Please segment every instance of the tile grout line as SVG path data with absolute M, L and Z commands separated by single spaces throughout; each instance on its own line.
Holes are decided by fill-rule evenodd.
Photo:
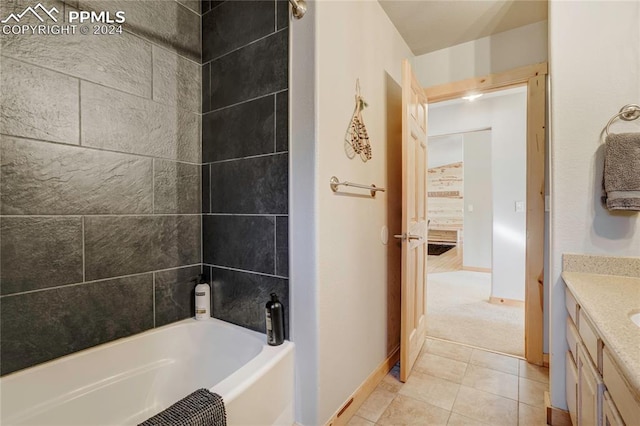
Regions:
M 78 117 L 79 121 L 78 125 L 79 129 L 78 142 L 78 146 L 82 146 L 82 95 L 81 97 L 82 91 L 82 87 L 81 80 L 78 80 Z
M 152 189 L 151 198 L 152 204 L 151 215 L 155 215 L 156 211 L 155 210 L 155 182 L 156 178 L 155 173 L 155 158 L 152 158 L 152 172 L 151 176 L 152 184 Z
M 220 265 L 216 265 L 208 263 L 204 263 L 204 265 L 211 266 L 209 267 L 215 268 L 238 272 L 250 274 L 270 277 L 274 278 L 283 279 L 289 280 L 289 277 L 265 273 L 254 271 L 230 267 Z
M 208 173 L 209 186 L 208 190 L 209 204 L 209 208 L 208 213 L 211 213 L 213 209 L 212 194 L 212 180 L 211 165 L 209 164 L 207 165 Z
M 277 266 L 277 251 L 278 253 L 277 246 L 277 218 L 273 215 L 274 221 L 274 274 L 278 275 L 276 274 L 278 273 Z
M 202 115 L 218 112 L 223 110 L 241 105 L 247 103 L 265 98 L 269 96 L 276 95 L 288 91 L 288 86 L 287 88 L 274 91 L 267 94 L 256 96 L 256 97 L 244 100 L 215 109 L 211 109 Z
M 274 131 L 274 149 L 273 153 L 277 153 L 277 126 L 278 118 L 277 103 L 277 99 L 278 95 L 279 94 L 275 93 L 273 94 L 274 98 L 274 123 L 273 127 Z
M 128 274 L 97 279 L 80 282 L 65 284 L 43 288 L 8 294 L 0 295 L 0 299 L 45 291 L 51 290 L 97 283 L 114 280 L 133 277 L 161 272 L 169 271 L 192 267 L 201 265 L 198 263 L 185 265 L 142 272 Z
M 81 215 L 81 221 L 82 243 L 82 281 L 86 283 L 86 264 L 85 243 L 85 217 Z
M 215 161 L 206 163 L 207 164 L 211 164 L 211 165 L 215 164 L 226 163 L 234 161 L 238 161 L 252 159 L 267 157 L 272 156 L 276 156 L 281 155 L 288 154 L 288 151 L 284 152 L 276 152 L 261 154 L 237 158 L 228 159 Z
M 14 215 L 9 214 L 7 215 L 2 215 L 2 217 L 11 218 L 56 218 L 79 217 L 177 217 L 187 216 L 186 217 L 200 216 L 202 213 L 159 213 L 155 214 L 151 213 L 134 213 L 112 214 L 84 214 L 80 213 L 78 214 L 36 214 Z
M 152 294 L 153 314 L 153 326 L 155 329 L 156 325 L 156 300 L 155 296 L 156 282 L 156 274 L 157 273 L 153 272 L 152 277 Z
M 201 163 L 156 156 L 128 152 L 124 151 L 112 150 L 103 148 L 84 145 L 80 145 L 44 139 L 38 139 L 4 133 L 0 132 L 0 135 L 32 143 L 47 144 L 51 144 L 66 147 L 75 148 L 79 148 L 81 147 L 86 150 L 103 152 L 112 153 L 136 157 L 148 159 L 158 159 L 196 166 L 202 165 Z
M 210 59 L 205 62 L 210 64 L 241 50 L 247 47 L 257 43 L 275 35 L 288 29 L 288 27 L 282 29 L 271 32 L 259 38 L 255 39 L 244 45 L 238 47 L 225 53 L 214 58 Z
M 225 213 L 218 212 L 214 213 L 204 213 L 204 215 L 215 216 L 230 216 L 251 217 L 288 217 L 288 214 L 276 213 Z

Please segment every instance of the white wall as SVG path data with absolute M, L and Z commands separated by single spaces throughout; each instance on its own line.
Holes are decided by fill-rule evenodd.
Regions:
M 547 61 L 547 21 L 542 21 L 508 31 L 419 56 L 415 58 L 415 68 L 421 83 L 425 87 L 501 72 L 528 65 Z
M 391 221 L 391 215 L 400 213 L 390 211 L 387 201 L 396 193 L 379 193 L 374 200 L 363 191 L 352 191 L 366 196 L 352 197 L 333 193 L 329 187 L 329 178 L 334 175 L 343 180 L 387 186 L 391 178 L 387 174 L 393 155 L 387 153 L 388 118 L 387 101 L 388 89 L 401 79 L 401 61 L 413 55 L 377 1 L 317 1 L 315 7 L 315 66 L 316 137 L 315 150 L 315 222 L 309 225 L 315 228 L 317 282 L 291 280 L 294 293 L 302 286 L 316 286 L 303 291 L 316 294 L 318 334 L 317 357 L 317 410 L 307 406 L 297 419 L 305 424 L 324 424 L 378 365 L 384 361 L 389 351 L 389 305 L 400 301 L 389 301 L 389 282 L 398 279 L 387 266 L 389 251 L 397 248 L 392 237 L 388 245 L 383 245 L 380 238 L 381 228 Z M 353 111 L 356 78 L 359 78 L 363 97 L 370 105 L 363 112 L 373 151 L 373 159 L 366 163 L 346 157 L 343 143 L 346 129 Z M 299 312 L 308 306 L 294 295 L 294 308 Z M 293 26 L 306 24 L 307 16 L 301 21 L 293 22 Z M 297 94 L 293 93 L 292 109 L 296 107 Z M 390 229 L 389 234 L 398 233 L 401 229 Z M 293 324 L 296 334 L 300 324 Z
M 566 408 L 564 379 L 565 369 L 564 354 L 566 350 L 564 326 L 566 317 L 561 269 L 561 255 L 568 252 L 628 256 L 640 256 L 640 215 L 632 213 L 611 213 L 601 207 L 602 147 L 601 133 L 611 116 L 626 104 L 640 102 L 640 2 L 569 2 L 551 0 L 549 7 L 551 93 L 552 199 L 552 221 L 551 328 L 551 381 L 550 385 L 552 405 L 561 408 Z M 617 131 L 640 131 L 640 122 L 616 124 L 612 127 Z
M 453 135 L 447 135 L 432 137 L 428 137 L 428 167 L 429 169 L 463 161 L 463 137 L 460 133 Z
M 493 217 L 492 296 L 518 300 L 524 300 L 525 255 L 525 240 L 526 220 L 525 213 L 515 213 L 515 201 L 526 201 L 526 88 L 519 88 L 510 92 L 505 96 L 486 96 L 473 102 L 433 104 L 429 106 L 429 135 L 448 134 L 491 128 L 492 132 L 493 198 Z
M 492 143 L 490 130 L 475 132 L 468 132 L 463 135 L 464 141 L 464 219 L 463 233 L 464 237 L 463 248 L 463 267 L 492 268 L 492 228 L 493 224 L 492 181 Z M 473 210 L 468 209 L 471 205 Z

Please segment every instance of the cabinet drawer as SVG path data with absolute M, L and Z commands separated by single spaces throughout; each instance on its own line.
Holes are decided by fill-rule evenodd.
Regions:
M 583 310 L 579 310 L 579 324 L 578 331 L 587 350 L 597 368 L 601 372 L 602 370 L 602 361 L 599 349 L 601 342 L 595 330 L 595 328 L 590 321 Z
M 575 299 L 571 293 L 568 288 L 565 287 L 565 302 L 568 313 L 571 318 L 576 326 L 578 323 L 578 305 Z
M 572 354 L 569 352 L 566 353 L 566 397 L 569 414 L 573 425 L 577 425 L 578 395 L 578 370 Z
M 634 397 L 631 390 L 627 386 L 623 378 L 606 347 L 603 353 L 603 378 L 607 388 L 624 422 L 628 425 L 633 425 L 637 423 L 640 418 L 640 403 Z
M 603 412 L 603 426 L 625 426 L 625 425 L 621 417 L 614 404 L 608 391 L 604 391 Z
M 578 424 L 582 426 L 598 426 L 602 425 L 602 400 L 604 389 L 604 384 L 600 375 L 593 364 L 587 351 L 584 345 L 580 344 L 578 350 L 578 385 L 579 413 L 578 415 L 579 419 Z
M 574 363 L 577 363 L 577 346 L 580 341 L 579 333 L 572 320 L 568 316 L 566 323 L 566 333 L 567 341 Z

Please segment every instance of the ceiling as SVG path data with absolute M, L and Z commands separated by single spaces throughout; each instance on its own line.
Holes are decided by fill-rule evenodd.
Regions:
M 420 55 L 519 27 L 547 19 L 547 0 L 378 0 L 391 20 L 415 55 Z

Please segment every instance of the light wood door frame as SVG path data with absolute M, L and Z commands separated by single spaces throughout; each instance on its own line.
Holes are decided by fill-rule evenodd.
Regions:
M 546 117 L 546 76 L 548 72 L 548 63 L 544 62 L 499 73 L 426 88 L 425 92 L 429 103 L 434 103 L 459 98 L 470 93 L 485 93 L 523 85 L 527 85 L 527 180 L 526 240 L 525 325 L 525 358 L 530 363 L 540 365 L 544 364 L 543 345 L 543 297 L 544 251 L 545 157 Z
M 401 331 L 400 354 L 400 381 L 406 381 L 426 339 L 427 226 L 427 99 L 423 89 L 414 74 L 408 59 L 402 62 L 402 234 L 397 236 L 402 239 L 401 270 Z

